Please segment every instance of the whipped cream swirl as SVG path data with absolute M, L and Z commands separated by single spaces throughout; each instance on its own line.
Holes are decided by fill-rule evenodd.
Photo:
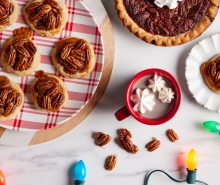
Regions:
M 149 79 L 149 83 L 148 87 L 152 89 L 153 92 L 159 91 L 158 92 L 165 86 L 165 82 L 162 77 L 155 74 L 153 77 L 154 78 Z
M 154 2 L 158 7 L 163 8 L 161 7 L 166 6 L 170 8 L 168 9 L 173 9 L 177 7 L 178 5 L 178 1 L 183 1 L 181 0 L 154 0 Z
M 134 110 L 143 114 L 147 111 L 152 111 L 155 104 L 154 98 L 154 94 L 150 94 L 149 90 L 148 89 L 144 89 L 142 90 L 138 88 L 137 87 L 135 94 L 134 93 L 131 97 L 131 100 L 134 104 Z
M 174 99 L 174 93 L 171 88 L 164 87 L 159 93 L 159 94 L 158 98 L 164 103 L 171 103 L 172 99 Z

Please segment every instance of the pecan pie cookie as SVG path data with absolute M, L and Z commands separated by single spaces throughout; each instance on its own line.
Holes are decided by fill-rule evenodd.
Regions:
M 119 17 L 123 22 L 124 26 L 125 26 L 135 35 L 148 43 L 160 46 L 168 46 L 179 45 L 188 42 L 197 37 L 201 35 L 210 25 L 213 21 L 218 11 L 218 7 L 220 4 L 220 0 L 183 0 L 179 2 L 177 7 L 173 9 L 170 9 L 166 6 L 161 8 L 154 4 L 154 0 L 114 0 L 116 9 Z
M 9 26 L 15 23 L 18 17 L 19 13 L 18 6 L 15 0 L 0 0 L 0 32 L 2 31 Z
M 59 41 L 56 45 L 54 50 L 53 51 L 52 56 L 55 67 L 57 68 L 62 75 L 68 78 L 80 78 L 85 76 L 90 73 L 93 69 L 95 65 L 95 59 L 94 52 L 93 48 L 90 43 L 83 39 L 72 37 L 68 37 L 70 38 L 65 38 Z
M 60 110 L 67 103 L 68 99 L 68 95 L 65 84 L 64 83 L 60 78 L 54 75 L 50 74 L 45 74 L 44 71 L 40 70 L 41 71 L 37 71 L 35 75 L 37 79 L 35 81 L 32 85 L 31 88 L 31 92 L 32 98 L 34 102 L 35 107 L 39 110 L 47 112 L 55 112 Z
M 8 78 L 5 76 L 0 76 L 0 121 L 3 121 L 12 119 L 18 114 L 24 103 L 24 94 L 22 90 L 19 85 L 12 81 Z
M 43 36 L 47 37 L 56 35 L 60 33 L 65 25 L 67 21 L 68 17 L 68 10 L 66 6 L 63 2 L 58 2 L 55 0 L 30 0 L 26 6 L 25 9 L 24 14 L 27 21 L 30 27 L 36 32 L 40 35 Z
M 38 66 L 40 62 L 40 54 L 39 50 L 31 38 L 32 34 L 32 30 L 28 28 L 22 27 L 21 28 L 15 29 L 13 32 L 13 37 L 7 40 L 4 45 L 2 49 L 1 57 L 1 61 L 4 69 L 8 72 L 15 75 L 22 76 L 26 76 L 34 72 L 35 70 Z
M 202 64 L 200 68 L 200 71 L 203 77 L 208 85 L 210 89 L 219 94 L 220 94 L 220 54 L 218 54 L 209 61 Z

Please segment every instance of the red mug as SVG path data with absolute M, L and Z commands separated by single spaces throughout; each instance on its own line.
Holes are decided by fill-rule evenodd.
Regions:
M 168 72 L 161 69 L 153 68 L 142 71 L 133 77 L 129 83 L 126 90 L 125 101 L 126 99 L 126 106 L 125 106 L 118 110 L 115 114 L 116 118 L 120 121 L 125 119 L 126 118 L 131 115 L 138 121 L 144 124 L 151 125 L 158 125 L 166 122 L 171 119 L 175 115 L 179 108 L 181 100 L 181 92 L 180 87 L 178 83 L 174 77 Z M 173 102 L 171 107 L 167 113 L 161 117 L 157 118 L 148 118 L 143 116 L 138 112 L 136 112 L 133 108 L 133 104 L 130 98 L 133 92 L 133 88 L 136 83 L 142 78 L 146 76 L 158 74 L 160 76 L 161 76 L 169 82 L 172 87 L 172 89 L 174 92 L 174 96 Z

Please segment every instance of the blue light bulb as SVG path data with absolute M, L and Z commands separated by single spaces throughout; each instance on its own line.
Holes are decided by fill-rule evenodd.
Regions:
M 74 176 L 75 180 L 84 181 L 84 180 L 86 176 L 86 167 L 83 161 L 81 159 L 76 165 L 74 169 Z

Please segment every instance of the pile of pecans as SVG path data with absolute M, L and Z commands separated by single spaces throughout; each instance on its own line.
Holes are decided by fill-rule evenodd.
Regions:
M 58 3 L 53 0 L 43 0 L 40 2 L 35 2 L 30 4 L 25 10 L 29 17 L 29 19 L 35 27 L 36 29 L 41 30 L 52 30 L 57 28 L 61 25 L 62 19 L 62 14 L 61 9 Z
M 64 71 L 67 73 L 72 74 L 78 73 L 76 72 L 81 71 L 83 70 L 86 63 L 89 62 L 90 58 L 90 57 L 88 52 L 90 51 L 86 48 L 86 44 L 82 41 L 77 41 L 79 42 L 68 42 L 64 44 L 63 43 L 62 49 L 58 52 L 57 56 L 58 62 L 64 67 Z
M 8 82 L 4 81 L 0 81 L 0 116 L 2 115 L 6 117 L 13 113 L 16 108 L 16 107 L 21 105 L 21 95 L 13 90 Z
M 6 49 L 6 63 L 14 69 L 19 71 L 23 71 L 29 69 L 32 63 L 35 52 L 36 54 L 37 49 L 34 44 L 30 42 L 25 38 L 19 38 L 15 40 L 14 40 L 10 46 Z
M 0 25 L 3 25 L 4 26 L 9 24 L 9 17 L 12 13 L 14 9 L 14 8 L 13 4 L 8 1 L 10 0 L 0 0 Z
M 60 86 L 56 80 L 52 78 L 47 78 L 45 77 L 44 79 L 40 79 L 36 84 L 34 87 L 35 92 L 38 92 L 37 101 L 38 104 L 41 108 L 49 110 L 50 109 L 55 109 L 60 107 L 63 103 L 65 98 Z

